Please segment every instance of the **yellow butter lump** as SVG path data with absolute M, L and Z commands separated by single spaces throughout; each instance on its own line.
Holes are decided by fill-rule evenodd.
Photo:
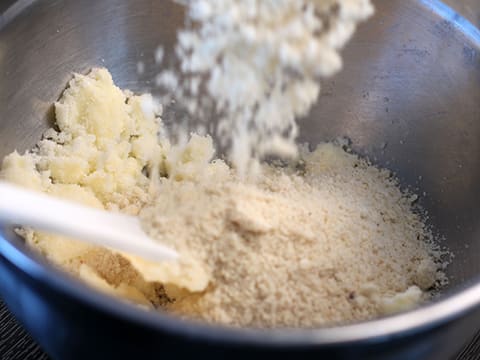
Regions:
M 142 171 L 146 167 L 152 169 L 159 166 L 163 153 L 157 138 L 159 119 L 153 111 L 143 111 L 142 102 L 152 102 L 150 95 L 136 96 L 129 96 L 114 85 L 110 75 L 106 69 L 95 69 L 88 76 L 76 75 L 60 100 L 55 105 L 56 121 L 61 133 L 49 133 L 50 139 L 44 139 L 39 146 L 42 159 L 39 163 L 40 170 L 49 171 L 53 181 L 84 186 L 90 189 L 102 202 L 108 208 L 128 208 L 129 212 L 135 213 L 147 199 L 149 180 Z
M 48 129 L 35 149 L 23 155 L 14 152 L 3 160 L 0 178 L 39 191 L 97 208 L 120 211 L 136 215 L 149 198 L 154 182 L 147 174 L 161 171 L 163 165 L 164 149 L 169 147 L 167 142 L 161 146 L 158 136 L 161 124 L 160 116 L 161 111 L 149 94 L 137 96 L 116 87 L 109 72 L 105 69 L 94 69 L 87 75 L 75 74 L 59 101 L 55 103 L 56 129 Z M 109 293 L 123 294 L 130 299 L 142 299 L 141 303 L 159 304 L 163 300 L 158 297 L 160 285 L 144 281 L 143 277 L 120 254 L 61 236 L 21 228 L 19 231 L 30 245 L 56 264 L 98 288 L 112 287 Z

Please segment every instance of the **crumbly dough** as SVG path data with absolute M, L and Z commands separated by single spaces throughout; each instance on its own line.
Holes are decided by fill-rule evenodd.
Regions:
M 29 245 L 47 257 L 51 261 L 99 290 L 145 307 L 166 309 L 182 316 L 238 326 L 272 327 L 291 326 L 307 327 L 361 320 L 409 308 L 428 298 L 430 289 L 445 280 L 439 261 L 441 252 L 435 247 L 432 236 L 412 206 L 413 197 L 402 193 L 388 170 L 381 170 L 334 144 L 320 144 L 314 152 L 304 151 L 300 162 L 287 167 L 264 165 L 260 176 L 254 180 L 241 180 L 223 160 L 215 160 L 212 140 L 207 136 L 192 135 L 187 143 L 173 146 L 161 136 L 161 110 L 149 95 L 136 96 L 115 86 L 107 69 L 94 69 L 87 75 L 75 75 L 55 108 L 58 129 L 49 129 L 34 150 L 23 155 L 14 152 L 3 160 L 0 177 L 23 186 L 90 206 L 139 216 L 150 235 L 178 250 L 182 256 L 178 263 L 156 263 L 63 237 L 25 229 L 19 230 Z
M 52 128 L 47 131 L 35 149 L 23 155 L 14 152 L 3 160 L 0 178 L 10 181 L 29 188 L 94 207 L 136 215 L 149 198 L 155 185 L 147 173 L 161 172 L 168 142 L 159 142 L 158 137 L 160 126 L 159 110 L 155 105 L 150 95 L 135 96 L 116 87 L 107 69 L 93 69 L 87 76 L 76 73 L 61 98 L 55 105 L 56 123 L 58 130 Z M 162 292 L 161 285 L 145 281 L 124 257 L 111 251 L 60 236 L 23 229 L 19 232 L 24 236 L 28 244 L 59 266 L 103 291 L 110 286 L 109 292 L 142 304 L 159 305 L 165 301 L 157 295 Z

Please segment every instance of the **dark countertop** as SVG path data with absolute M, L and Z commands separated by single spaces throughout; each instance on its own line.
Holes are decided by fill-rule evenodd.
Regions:
M 33 340 L 30 336 L 16 321 L 2 302 L 0 302 L 0 360 L 47 360 L 49 358 Z
M 4 304 L 0 301 L 0 360 L 48 360 L 49 358 L 22 327 L 17 322 L 8 311 Z M 480 331 L 472 340 L 458 355 L 454 360 L 476 360 L 480 359 Z

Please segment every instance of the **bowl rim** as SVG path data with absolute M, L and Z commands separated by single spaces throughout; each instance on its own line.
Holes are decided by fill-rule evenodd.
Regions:
M 167 332 L 180 337 L 193 337 L 198 341 L 214 341 L 221 343 L 269 346 L 277 348 L 287 347 L 328 346 L 362 343 L 377 343 L 400 337 L 434 329 L 472 311 L 480 305 L 480 274 L 469 282 L 463 289 L 446 295 L 440 299 L 406 312 L 382 318 L 351 324 L 313 329 L 269 329 L 269 330 L 238 328 L 207 324 L 179 318 L 161 311 L 146 311 L 138 307 L 97 291 L 57 268 L 18 239 L 11 239 L 4 235 L 0 225 L 0 254 L 11 264 L 30 278 L 57 291 L 105 313 L 151 329 Z M 452 24 L 480 49 L 480 30 L 471 23 L 439 0 L 417 0 L 424 6 Z M 0 17 L 0 31 L 31 5 L 38 0 L 17 0 Z

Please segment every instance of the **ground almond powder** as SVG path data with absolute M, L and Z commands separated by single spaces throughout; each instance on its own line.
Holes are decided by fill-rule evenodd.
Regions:
M 254 183 L 239 182 L 232 171 L 216 176 L 205 175 L 194 181 L 173 181 L 166 179 L 161 182 L 159 193 L 140 215 L 147 232 L 153 237 L 177 249 L 183 258 L 178 264 L 164 263 L 165 267 L 196 269 L 205 272 L 208 282 L 201 276 L 203 291 L 190 292 L 177 286 L 189 287 L 193 284 L 165 280 L 167 293 L 176 300 L 166 307 L 175 313 L 208 321 L 238 326 L 269 327 L 310 327 L 361 320 L 409 308 L 429 297 L 426 291 L 443 279 L 437 264 L 440 253 L 434 249 L 432 236 L 419 216 L 412 211 L 412 198 L 400 192 L 395 180 L 388 171 L 380 170 L 335 144 L 321 144 L 313 153 L 305 152 L 302 170 L 264 166 L 261 178 Z

